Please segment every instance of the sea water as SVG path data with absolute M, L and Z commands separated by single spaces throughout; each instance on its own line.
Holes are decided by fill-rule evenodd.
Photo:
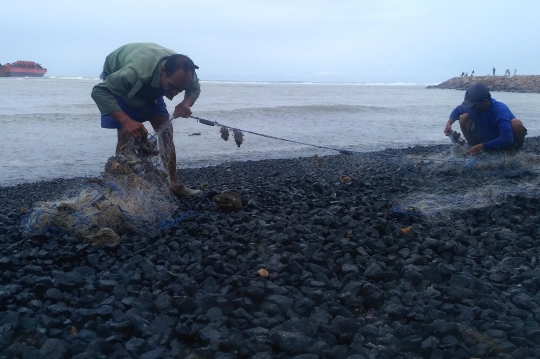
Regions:
M 321 146 L 359 151 L 366 151 L 413 146 L 451 143 L 443 134 L 444 126 L 453 108 L 463 100 L 464 91 L 432 89 L 420 84 L 296 83 L 261 83 L 201 81 L 201 97 L 193 107 L 193 115 L 234 127 L 268 135 Z M 59 177 L 98 176 L 108 157 L 115 153 L 116 131 L 100 128 L 100 114 L 90 95 L 92 89 L 100 80 L 96 78 L 0 78 L 0 186 Z M 193 119 L 174 119 L 174 138 L 179 167 L 205 166 L 224 162 L 262 159 L 335 154 L 335 151 L 271 139 L 245 133 L 243 144 L 238 148 L 232 137 L 226 142 L 220 138 L 219 127 L 206 126 Z M 540 135 L 540 94 L 495 93 L 493 97 L 507 104 L 518 118 L 522 119 L 531 136 Z M 170 114 L 181 100 L 181 94 L 176 100 L 166 101 Z

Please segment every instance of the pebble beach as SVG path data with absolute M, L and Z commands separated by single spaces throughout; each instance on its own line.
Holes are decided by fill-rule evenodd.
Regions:
M 415 192 L 458 193 L 498 180 L 510 186 L 517 181 L 534 181 L 538 175 L 530 171 L 506 177 L 479 173 L 451 173 L 423 170 L 403 171 L 398 164 L 367 157 L 348 159 L 338 155 L 315 161 L 312 157 L 226 163 L 216 166 L 180 170 L 179 175 L 192 188 L 208 182 L 202 197 L 179 201 L 178 215 L 190 209 L 199 215 L 194 219 L 152 235 L 124 233 L 118 243 L 92 247 L 67 233 L 30 235 L 21 232 L 22 208 L 30 208 L 38 201 L 59 198 L 67 189 L 84 185 L 90 178 L 57 179 L 0 188 L 0 358 L 106 358 L 110 359 L 137 358 L 258 358 L 334 359 L 417 358 L 540 358 L 540 245 L 536 242 L 540 235 L 539 197 L 512 194 L 488 208 L 464 209 L 452 214 L 453 222 L 435 222 L 394 212 L 396 199 Z M 242 194 L 243 209 L 225 214 L 210 199 L 226 189 Z M 381 151 L 377 154 L 426 156 L 449 148 L 444 145 Z M 540 139 L 528 137 L 524 151 L 540 155 Z

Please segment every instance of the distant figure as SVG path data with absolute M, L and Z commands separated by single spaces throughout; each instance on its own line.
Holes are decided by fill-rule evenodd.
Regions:
M 467 77 L 468 75 L 468 73 L 466 71 L 464 76 Z
M 496 69 L 493 67 L 493 76 L 495 76 Z
M 462 72 L 461 75 L 462 78 L 464 76 L 464 72 Z
M 471 73 L 471 77 L 475 76 L 474 75 L 474 69 Z
M 444 130 L 445 136 L 452 132 L 452 125 L 455 121 L 459 120 L 460 127 L 463 134 L 468 143 L 472 146 L 468 151 L 470 155 L 475 155 L 481 150 L 486 150 L 519 149 L 523 144 L 527 131 L 522 122 L 514 116 L 508 107 L 503 103 L 492 99 L 488 87 L 484 84 L 480 82 L 469 87 L 466 92 L 463 103 L 455 108 L 452 112 Z
M 516 68 L 514 71 L 514 76 L 516 76 L 517 70 Z

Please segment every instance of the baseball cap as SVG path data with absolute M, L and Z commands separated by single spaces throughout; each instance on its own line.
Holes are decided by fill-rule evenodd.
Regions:
M 464 100 L 461 106 L 465 108 L 469 108 L 473 107 L 476 102 L 484 99 L 488 98 L 490 94 L 487 86 L 480 82 L 474 84 L 467 89 L 465 95 Z

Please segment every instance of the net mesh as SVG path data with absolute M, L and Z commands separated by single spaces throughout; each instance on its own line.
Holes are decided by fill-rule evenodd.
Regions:
M 37 203 L 24 217 L 23 226 L 26 231 L 33 234 L 63 231 L 74 234 L 82 240 L 96 245 L 118 241 L 118 235 L 128 231 L 151 232 L 176 225 L 179 219 L 173 217 L 178 207 L 177 202 L 169 191 L 168 180 L 162 161 L 170 151 L 166 146 L 166 137 L 173 131 L 170 123 L 154 135 L 142 140 L 132 139 L 121 150 L 119 154 L 108 159 L 99 178 L 95 178 L 83 187 L 68 191 L 60 200 Z
M 537 175 L 540 168 L 540 156 L 526 151 L 516 152 L 485 152 L 473 157 L 467 155 L 467 148 L 457 143 L 447 145 L 401 149 L 392 149 L 371 153 L 345 149 L 337 155 L 333 149 L 326 147 L 313 151 L 313 157 L 293 159 L 298 175 L 318 178 L 321 182 L 346 184 L 362 180 L 363 174 L 370 173 L 372 179 L 387 178 L 404 183 L 406 190 L 398 188 L 391 191 L 396 198 L 386 198 L 396 214 L 414 216 L 433 226 L 454 221 L 465 211 L 490 207 L 513 195 L 539 197 Z M 72 232 L 84 240 L 94 243 L 106 243 L 119 239 L 112 234 L 119 234 L 129 231 L 150 232 L 178 225 L 185 217 L 193 217 L 192 211 L 176 217 L 178 213 L 178 203 L 169 191 L 167 177 L 163 164 L 172 152 L 166 143 L 172 143 L 172 125 L 170 124 L 144 141 L 132 140 L 118 156 L 110 157 L 104 167 L 101 177 L 83 187 L 67 193 L 61 200 L 39 203 L 25 217 L 23 223 L 26 230 L 31 233 L 44 233 L 59 230 Z M 204 189 L 222 187 L 230 190 L 244 174 L 232 171 L 226 162 L 220 166 L 226 170 L 210 179 L 194 176 Z M 223 126 L 215 127 L 224 140 L 228 140 L 231 130 L 238 146 L 246 140 L 242 132 Z M 447 179 L 452 182 L 464 179 L 462 186 L 458 184 L 449 189 L 443 182 Z M 532 178 L 523 179 L 528 173 Z

